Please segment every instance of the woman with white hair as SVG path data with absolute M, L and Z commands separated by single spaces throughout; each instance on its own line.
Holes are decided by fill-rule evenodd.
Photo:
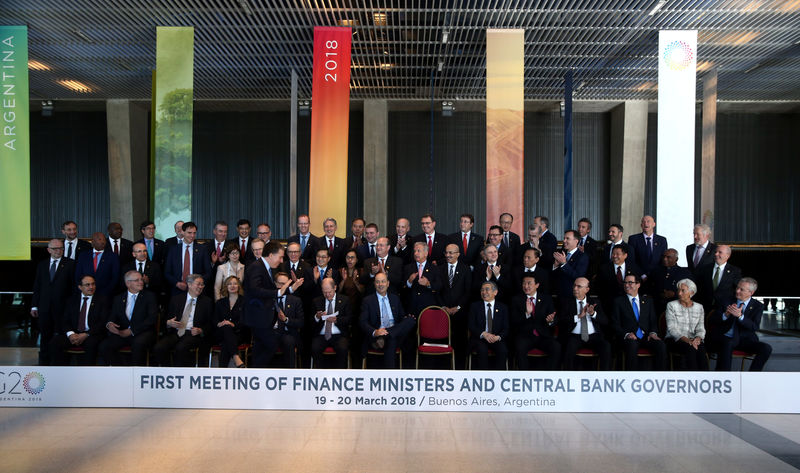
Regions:
M 680 355 L 680 370 L 697 371 L 708 371 L 708 359 L 703 341 L 706 333 L 704 325 L 704 310 L 702 305 L 694 302 L 691 298 L 698 291 L 694 282 L 688 278 L 680 280 L 676 283 L 678 299 L 667 304 L 666 311 L 667 334 L 666 339 L 669 350 Z

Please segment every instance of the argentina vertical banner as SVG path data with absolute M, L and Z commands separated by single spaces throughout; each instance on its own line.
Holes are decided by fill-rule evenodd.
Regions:
M 3 218 L 4 229 L 0 234 L 0 260 L 30 260 L 30 173 L 29 118 L 28 47 L 27 26 L 0 26 L 0 70 L 0 88 L 2 95 L 0 102 L 0 115 L 2 119 L 2 146 L 0 146 L 0 214 Z

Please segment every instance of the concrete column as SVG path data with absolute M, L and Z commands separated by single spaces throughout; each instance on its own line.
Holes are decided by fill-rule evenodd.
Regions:
M 710 226 L 713 230 L 714 226 L 715 184 L 715 153 L 716 131 L 717 101 L 717 71 L 714 67 L 705 76 L 703 83 L 702 128 L 702 149 L 700 203 L 700 214 L 701 222 Z
M 364 217 L 367 222 L 373 222 L 377 224 L 383 237 L 394 232 L 389 228 L 387 220 L 388 212 L 387 204 L 388 198 L 388 104 L 386 100 L 365 100 L 363 109 L 364 117 L 364 169 L 363 173 L 364 185 Z
M 134 241 L 140 239 L 139 224 L 149 218 L 149 173 L 147 129 L 148 117 L 146 106 L 135 104 L 128 100 L 113 99 L 106 102 L 107 124 L 110 203 L 110 219 L 121 223 L 124 230 L 124 237 Z
M 645 181 L 646 173 L 647 118 L 648 106 L 647 101 L 627 101 L 613 109 L 611 113 L 611 147 L 609 223 L 619 223 L 625 228 L 625 237 L 640 231 L 640 222 L 644 212 Z

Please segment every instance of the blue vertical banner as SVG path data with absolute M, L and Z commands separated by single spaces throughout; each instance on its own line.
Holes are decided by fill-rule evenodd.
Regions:
M 572 228 L 573 220 L 573 186 L 572 163 L 572 103 L 573 81 L 573 74 L 571 70 L 565 75 L 564 94 L 564 229 L 565 231 Z

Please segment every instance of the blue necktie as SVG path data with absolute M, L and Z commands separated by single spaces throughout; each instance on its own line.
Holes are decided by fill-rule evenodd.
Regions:
M 729 338 L 733 338 L 734 336 L 734 332 L 736 328 L 736 322 L 735 319 L 731 327 L 724 335 Z M 737 307 L 741 310 L 743 307 L 744 303 L 740 301 L 737 301 Z
M 391 316 L 391 312 L 388 305 L 387 301 L 388 297 L 384 296 L 385 297 L 381 297 L 381 326 L 384 328 L 391 328 L 394 324 L 393 318 Z
M 636 335 L 639 339 L 643 338 L 643 332 L 639 326 L 638 328 L 639 317 L 640 319 L 640 314 L 638 306 L 634 297 L 633 299 L 631 299 L 632 304 L 632 308 L 636 318 L 637 324 L 637 330 Z
M 304 252 L 306 246 L 306 242 L 307 236 L 303 235 L 299 238 L 301 238 L 301 253 L 305 253 Z
M 153 254 L 153 247 L 152 249 L 153 240 L 151 239 L 147 240 L 145 240 L 149 259 L 152 260 Z

